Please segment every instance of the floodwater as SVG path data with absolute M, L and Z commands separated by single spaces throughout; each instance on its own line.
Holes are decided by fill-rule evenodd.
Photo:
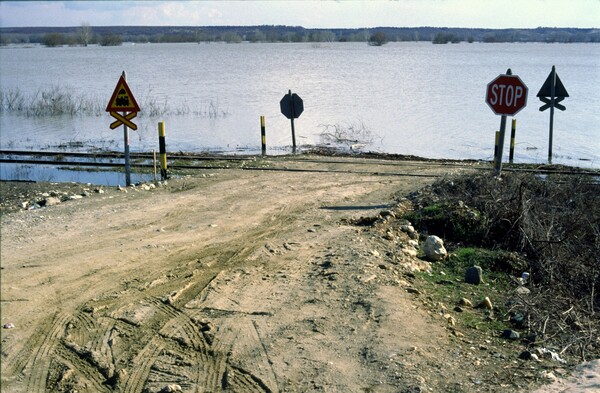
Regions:
M 570 96 L 563 101 L 567 111 L 556 110 L 554 119 L 553 162 L 582 167 L 600 168 L 600 44 L 553 44 L 531 43 L 496 44 L 468 43 L 437 45 L 426 42 L 390 43 L 379 48 L 357 43 L 172 44 L 126 44 L 118 47 L 65 47 L 57 48 L 8 46 L 0 49 L 0 77 L 2 93 L 19 91 L 29 101 L 52 89 L 58 89 L 75 100 L 95 103 L 97 107 L 93 113 L 56 116 L 32 116 L 5 110 L 0 113 L 0 149 L 123 150 L 123 132 L 121 127 L 111 131 L 109 124 L 114 120 L 104 110 L 123 70 L 127 72 L 127 82 L 142 110 L 134 120 L 139 129 L 131 132 L 131 151 L 158 151 L 157 123 L 165 120 L 167 151 L 216 151 L 252 153 L 260 152 L 260 116 L 265 115 L 268 153 L 277 154 L 291 151 L 290 121 L 280 113 L 280 100 L 290 89 L 304 100 L 304 111 L 294 124 L 299 147 L 327 143 L 356 150 L 413 155 L 434 158 L 492 160 L 495 134 L 501 122 L 484 101 L 487 83 L 510 68 L 529 87 L 527 107 L 517 114 L 515 162 L 547 162 L 549 111 L 539 112 L 541 104 L 536 95 L 554 65 Z M 508 129 L 504 157 L 508 159 Z

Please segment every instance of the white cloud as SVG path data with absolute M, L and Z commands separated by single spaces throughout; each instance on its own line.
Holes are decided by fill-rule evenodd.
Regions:
M 491 27 L 493 28 L 550 26 L 565 27 L 600 27 L 600 1 L 595 0 L 408 0 L 386 1 L 382 0 L 332 1 L 254 1 L 78 1 L 28 2 L 0 1 L 0 26 L 74 26 L 86 21 L 93 25 L 242 25 L 281 24 L 320 28 L 335 27 L 412 26 Z

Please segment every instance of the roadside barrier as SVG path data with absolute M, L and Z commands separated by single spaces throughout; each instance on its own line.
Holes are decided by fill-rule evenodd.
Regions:
M 165 181 L 168 177 L 167 170 L 166 144 L 165 139 L 165 122 L 158 122 L 159 145 L 159 149 L 161 169 L 161 179 Z
M 516 119 L 512 118 L 511 133 L 510 151 L 509 156 L 509 163 L 513 163 L 514 155 L 515 140 L 516 134 Z
M 262 156 L 266 156 L 266 133 L 265 120 L 265 116 L 260 116 L 261 128 L 261 148 Z

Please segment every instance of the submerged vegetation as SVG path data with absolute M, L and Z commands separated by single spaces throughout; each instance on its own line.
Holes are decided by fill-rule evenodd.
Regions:
M 60 116 L 74 116 L 78 115 L 87 116 L 100 116 L 105 114 L 106 98 L 97 96 L 87 96 L 83 94 L 73 94 L 72 89 L 60 86 L 53 86 L 48 88 L 40 89 L 32 95 L 27 95 L 17 88 L 16 89 L 0 90 L 0 112 L 8 112 L 29 117 Z M 170 105 L 167 98 L 161 101 L 152 94 L 143 94 L 140 104 L 142 110 L 139 116 L 155 117 L 169 115 L 192 115 L 203 118 L 209 118 L 213 119 L 226 117 L 230 114 L 227 108 L 222 108 L 218 100 L 211 100 L 192 106 L 184 102 L 175 106 Z

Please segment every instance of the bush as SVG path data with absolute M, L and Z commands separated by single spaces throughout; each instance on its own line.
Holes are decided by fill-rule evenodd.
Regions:
M 512 310 L 530 317 L 529 329 L 541 335 L 550 336 L 567 350 L 584 358 L 586 353 L 600 353 L 600 344 L 590 332 L 599 327 L 600 321 L 594 316 L 600 309 L 600 191 L 599 174 L 548 175 L 507 173 L 500 179 L 488 175 L 466 176 L 442 180 L 411 196 L 415 209 L 408 217 L 419 230 L 440 234 L 450 241 L 493 250 L 505 250 L 516 253 L 516 259 L 498 258 L 496 254 L 484 255 L 483 261 L 494 271 L 503 271 L 513 276 L 518 275 L 519 271 L 530 271 L 532 295 L 525 301 L 513 305 Z M 467 249 L 460 252 L 457 262 L 482 257 L 482 252 L 473 252 Z
M 383 32 L 377 32 L 370 36 L 369 41 L 369 45 L 376 46 L 381 46 L 388 42 L 385 33 Z
M 118 46 L 122 45 L 123 41 L 122 37 L 118 35 L 111 33 L 109 33 L 102 36 L 99 43 L 102 46 Z
M 48 33 L 43 36 L 41 40 L 42 44 L 48 47 L 55 47 L 64 45 L 68 42 L 67 41 L 64 35 L 60 33 Z

